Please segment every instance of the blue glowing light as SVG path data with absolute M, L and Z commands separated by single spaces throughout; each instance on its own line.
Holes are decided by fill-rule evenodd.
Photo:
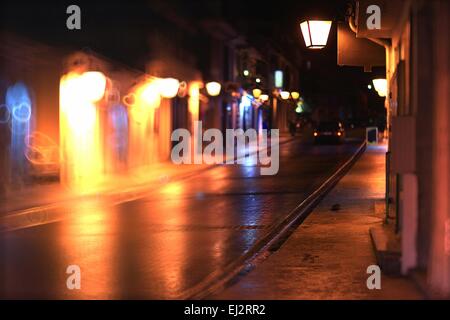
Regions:
M 111 139 L 113 149 L 115 152 L 118 160 L 123 161 L 125 160 L 127 152 L 128 140 L 128 116 L 126 108 L 123 105 L 119 104 L 110 108 L 109 116 L 112 129 L 112 134 Z
M 25 84 L 21 82 L 7 88 L 6 97 L 6 105 L 10 114 L 11 128 L 11 144 L 10 149 L 12 180 L 18 183 L 27 177 L 27 168 L 26 151 L 31 129 L 32 105 L 32 101 L 30 95 L 29 90 Z

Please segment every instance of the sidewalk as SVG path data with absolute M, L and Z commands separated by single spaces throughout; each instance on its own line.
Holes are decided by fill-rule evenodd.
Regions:
M 420 299 L 422 296 L 412 282 L 405 278 L 395 278 L 382 274 L 381 281 L 381 290 L 369 290 L 366 285 L 366 281 L 369 276 L 366 272 L 368 266 L 377 265 L 369 233 L 371 227 L 382 224 L 383 217 L 375 213 L 374 203 L 384 198 L 385 184 L 385 146 L 370 146 L 349 172 L 323 200 L 319 205 L 280 248 L 249 273 L 238 280 L 235 284 L 212 298 L 217 299 L 383 299 Z

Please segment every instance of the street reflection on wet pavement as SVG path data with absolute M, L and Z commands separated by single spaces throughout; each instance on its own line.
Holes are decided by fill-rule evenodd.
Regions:
M 205 279 L 208 275 L 223 268 L 246 252 L 264 233 L 266 229 L 284 217 L 359 148 L 357 143 L 315 146 L 295 141 L 280 146 L 280 170 L 276 176 L 261 176 L 259 167 L 248 165 L 221 165 L 184 180 L 164 183 L 159 189 L 144 197 L 117 204 L 98 198 L 81 199 L 75 206 L 60 209 L 69 212 L 67 219 L 32 227 L 1 233 L 1 252 L 0 273 L 1 277 L 0 298 L 120 299 L 142 298 L 147 299 L 174 299 L 182 297 L 185 292 Z M 66 285 L 67 276 L 66 270 L 69 265 L 78 265 L 81 269 L 81 290 L 69 290 Z

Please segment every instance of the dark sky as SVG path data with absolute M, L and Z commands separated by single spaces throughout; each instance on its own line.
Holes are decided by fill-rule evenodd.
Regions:
M 279 0 L 275 1 L 239 0 L 92 0 L 33 1 L 29 0 L 3 0 L 0 4 L 0 28 L 20 33 L 32 38 L 60 47 L 74 48 L 89 47 L 115 59 L 133 66 L 142 66 L 144 57 L 142 42 L 147 36 L 147 32 L 159 24 L 161 18 L 155 12 L 155 8 L 169 6 L 168 13 L 195 20 L 209 15 L 229 21 L 235 28 L 247 35 L 250 40 L 262 37 L 280 49 L 300 67 L 300 78 L 302 88 L 313 93 L 332 97 L 331 101 L 357 101 L 360 94 L 367 95 L 372 104 L 382 108 L 382 99 L 377 98 L 376 94 L 367 94 L 367 87 L 373 75 L 369 73 L 364 73 L 361 68 L 339 67 L 336 62 L 337 58 L 336 24 L 334 22 L 327 47 L 321 50 L 309 50 L 305 48 L 298 24 L 306 17 L 316 17 L 343 21 L 348 0 Z M 66 9 L 69 4 L 78 4 L 82 11 L 82 30 L 74 32 L 65 28 L 67 16 Z M 307 62 L 312 68 L 306 69 Z

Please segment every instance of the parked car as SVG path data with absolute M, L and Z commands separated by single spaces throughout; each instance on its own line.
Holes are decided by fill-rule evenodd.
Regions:
M 341 122 L 337 121 L 328 121 L 326 122 L 320 122 L 314 129 L 313 134 L 315 143 L 323 142 L 336 143 L 341 143 L 344 141 L 345 131 L 343 126 Z

